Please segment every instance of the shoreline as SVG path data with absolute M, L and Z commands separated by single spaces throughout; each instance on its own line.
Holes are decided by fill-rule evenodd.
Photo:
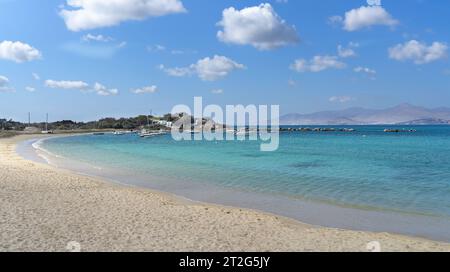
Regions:
M 84 176 L 98 178 L 112 183 L 135 188 L 147 189 L 179 198 L 196 203 L 202 203 L 227 207 L 243 208 L 286 218 L 314 226 L 337 229 L 373 232 L 378 233 L 383 232 L 450 243 L 449 218 L 432 215 L 368 207 L 354 206 L 316 200 L 288 197 L 284 195 L 256 192 L 240 188 L 226 188 L 210 183 L 190 181 L 181 181 L 153 175 L 149 176 L 141 175 L 136 172 L 123 169 L 118 170 L 104 165 L 102 166 L 92 163 L 82 162 L 55 154 L 44 148 L 34 145 L 59 136 L 55 136 L 21 142 L 16 149 L 21 158 L 51 165 Z
M 450 251 L 450 244 L 393 234 L 333 229 L 308 225 L 295 220 L 259 211 L 237 208 L 186 200 L 172 194 L 141 188 L 119 185 L 100 178 L 87 176 L 21 158 L 16 152 L 16 147 L 19 142 L 44 137 L 39 135 L 24 135 L 0 140 L 0 168 L 2 172 L 0 182 L 0 191 L 2 195 L 0 230 L 0 251 L 64 251 L 68 242 L 77 240 L 85 251 L 367 251 L 367 244 L 373 241 L 379 241 L 383 251 Z

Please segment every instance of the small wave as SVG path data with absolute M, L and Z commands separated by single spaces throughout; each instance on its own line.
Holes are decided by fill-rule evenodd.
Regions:
M 44 148 L 42 146 L 43 142 L 47 139 L 40 139 L 32 144 L 32 147 L 39 151 L 43 152 L 49 155 L 50 156 L 58 158 L 64 158 L 63 156 L 55 154 Z
M 62 156 L 55 154 L 42 147 L 43 142 L 47 139 L 41 139 L 32 143 L 31 145 L 35 150 L 37 156 L 41 158 L 48 164 L 53 166 L 58 167 L 58 165 L 53 162 L 51 158 L 63 158 Z
M 60 165 L 53 161 L 61 162 L 61 160 L 70 160 L 70 159 L 52 152 L 42 146 L 44 142 L 51 138 L 46 138 L 35 141 L 31 145 L 35 150 L 37 156 L 41 158 L 48 164 L 57 167 Z M 102 167 L 94 165 L 87 164 L 87 167 L 90 168 L 94 169 L 98 171 L 102 171 L 104 170 Z

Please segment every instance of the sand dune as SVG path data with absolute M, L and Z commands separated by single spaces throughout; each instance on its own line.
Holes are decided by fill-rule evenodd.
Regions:
M 67 246 L 80 246 L 82 251 L 367 251 L 368 242 L 376 241 L 368 246 L 381 246 L 381 251 L 450 251 L 450 245 L 421 239 L 384 233 L 375 233 L 330 229 L 306 225 L 295 221 L 255 211 L 188 202 L 167 194 L 145 190 L 115 185 L 103 180 L 82 176 L 71 172 L 24 160 L 15 153 L 16 143 L 34 136 L 19 136 L 0 140 L 0 251 L 68 251 Z

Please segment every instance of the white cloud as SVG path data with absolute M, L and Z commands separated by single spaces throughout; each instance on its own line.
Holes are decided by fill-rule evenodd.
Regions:
M 389 58 L 400 61 L 405 61 L 410 60 L 417 64 L 424 64 L 443 59 L 447 57 L 448 46 L 444 43 L 439 42 L 435 42 L 429 46 L 425 43 L 420 42 L 415 40 L 411 40 L 403 44 L 399 44 L 389 49 Z
M 104 27 L 114 26 L 126 21 L 133 20 L 143 20 L 152 17 L 164 16 L 169 14 L 186 12 L 185 8 L 180 0 L 97 0 L 67 0 L 68 7 L 63 7 L 59 14 L 64 20 L 68 29 L 72 31 L 79 31 Z
M 167 68 L 163 65 L 161 65 L 160 64 L 159 69 L 163 71 L 169 75 L 175 77 L 182 77 L 187 76 L 192 74 L 193 72 L 190 67 L 181 67 Z
M 28 86 L 24 89 L 27 91 L 30 92 L 34 92 L 37 90 L 33 87 Z
M 167 68 L 163 65 L 160 65 L 159 68 L 171 76 L 181 77 L 190 75 L 195 74 L 201 79 L 205 81 L 214 81 L 222 78 L 227 76 L 228 74 L 237 69 L 243 69 L 246 67 L 242 64 L 240 64 L 226 57 L 216 55 L 212 58 L 208 58 L 200 59 L 197 63 L 193 64 L 188 67 L 183 67 Z
M 377 72 L 373 69 L 371 69 L 367 67 L 363 67 L 359 66 L 359 67 L 354 68 L 354 72 L 357 73 L 362 73 L 366 74 L 369 78 L 374 80 Z
M 7 77 L 3 76 L 0 75 L 0 92 L 14 92 L 15 90 L 9 86 L 9 79 Z
M 89 88 L 89 84 L 86 83 L 82 81 L 60 81 L 50 80 L 46 80 L 45 82 L 45 86 L 55 89 L 63 89 L 68 90 L 72 89 L 79 90 L 86 90 Z
M 354 49 L 352 48 L 357 47 L 358 47 L 358 45 L 354 43 L 350 43 L 348 47 L 343 47 L 342 45 L 338 45 L 338 47 L 337 49 L 339 57 L 344 58 L 354 57 L 357 55 Z
M 36 80 L 40 80 L 40 76 L 36 73 L 32 73 L 32 77 Z
M 95 83 L 94 86 L 94 90 L 98 95 L 103 96 L 110 96 L 117 95 L 119 93 L 117 89 L 109 89 L 107 88 L 103 85 L 99 83 Z
M 212 92 L 210 93 L 215 94 L 223 94 L 224 93 L 223 89 L 214 89 L 210 91 Z
M 192 67 L 196 72 L 199 77 L 203 80 L 208 81 L 212 81 L 217 80 L 226 76 L 231 72 L 236 69 L 244 69 L 245 66 L 234 61 L 226 57 L 222 56 L 215 55 L 212 59 L 208 57 L 200 60 L 194 65 Z
M 137 94 L 151 94 L 157 92 L 158 90 L 157 86 L 153 85 L 151 86 L 147 86 L 140 88 L 131 90 L 132 93 Z
M 333 96 L 329 98 L 329 101 L 335 103 L 345 103 L 355 100 L 353 97 L 347 96 Z
M 369 74 L 376 74 L 376 71 L 372 69 L 365 67 L 357 67 L 353 70 L 358 73 L 363 72 Z
M 45 82 L 45 86 L 55 89 L 74 90 L 79 90 L 85 92 L 94 92 L 99 95 L 102 96 L 113 96 L 118 94 L 119 93 L 118 89 L 109 89 L 103 85 L 99 83 L 95 83 L 92 87 L 87 83 L 82 81 L 64 81 L 46 80 Z
M 84 41 L 87 42 L 91 41 L 104 42 L 109 42 L 115 40 L 112 37 L 104 36 L 100 34 L 98 35 L 87 34 L 82 37 L 83 42 Z
M 363 6 L 359 8 L 353 9 L 345 13 L 344 18 L 340 16 L 333 16 L 328 19 L 333 24 L 343 24 L 344 30 L 352 32 L 369 27 L 379 25 L 392 27 L 400 23 L 395 19 L 382 7 L 377 5 L 372 6 Z
M 346 67 L 346 64 L 338 60 L 338 57 L 334 56 L 316 56 L 309 61 L 302 59 L 298 59 L 289 67 L 293 70 L 299 72 L 319 72 L 328 69 L 342 69 Z
M 227 43 L 232 43 L 242 45 L 251 45 L 260 50 L 268 50 L 287 45 L 297 43 L 299 39 L 295 27 L 287 24 L 274 10 L 270 4 L 267 3 L 257 6 L 245 8 L 241 10 L 237 10 L 233 7 L 224 10 L 222 20 L 217 24 L 223 28 L 223 31 L 218 31 L 217 36 L 220 41 Z
M 4 59 L 14 61 L 18 63 L 39 59 L 43 56 L 40 51 L 25 43 L 17 41 L 16 42 L 10 41 L 4 41 L 0 43 L 0 59 Z

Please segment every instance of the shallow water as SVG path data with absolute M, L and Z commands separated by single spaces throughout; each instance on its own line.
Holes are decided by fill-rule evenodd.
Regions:
M 171 192 L 198 200 L 259 209 L 293 217 L 309 223 L 334 227 L 403 233 L 450 241 L 450 126 L 404 127 L 418 131 L 393 134 L 382 132 L 385 127 L 373 126 L 355 127 L 358 132 L 303 132 L 281 133 L 279 151 L 265 153 L 259 151 L 260 142 L 248 141 L 190 141 L 176 142 L 168 135 L 142 139 L 135 135 L 116 136 L 112 135 L 55 138 L 35 143 L 35 147 L 50 153 L 47 159 L 53 163 L 85 173 L 111 178 L 121 182 Z

